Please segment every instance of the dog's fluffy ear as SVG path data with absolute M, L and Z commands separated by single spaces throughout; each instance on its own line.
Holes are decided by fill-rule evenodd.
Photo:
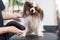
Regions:
M 43 13 L 43 10 L 39 9 L 39 13 L 42 20 L 44 15 Z
M 23 16 L 25 16 L 27 8 L 26 3 L 27 2 L 25 2 L 23 10 Z
M 37 10 L 40 15 L 42 21 L 44 15 L 43 12 L 43 11 L 37 3 L 36 11 Z
M 25 2 L 23 12 L 23 16 L 26 16 L 26 12 L 28 8 L 29 4 L 29 2 Z

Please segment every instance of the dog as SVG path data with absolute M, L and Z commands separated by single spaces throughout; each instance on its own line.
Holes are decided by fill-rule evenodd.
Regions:
M 42 36 L 43 38 L 43 29 L 44 31 L 43 24 L 43 17 L 44 13 L 43 15 L 43 10 L 38 6 L 39 5 L 31 2 L 26 1 L 28 2 L 25 2 L 23 12 L 23 18 L 20 19 L 21 23 L 20 21 L 19 23 L 25 26 L 25 30 L 23 34 L 23 36 L 26 36 L 26 34 L 28 31 L 32 31 L 33 32 L 38 36 Z

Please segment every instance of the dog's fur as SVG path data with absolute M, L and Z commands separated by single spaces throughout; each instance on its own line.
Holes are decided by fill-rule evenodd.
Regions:
M 28 31 L 32 31 L 33 32 L 37 35 L 39 36 L 43 36 L 43 31 L 42 33 L 43 29 L 43 11 L 37 4 L 29 2 L 25 2 L 24 6 L 23 17 L 25 18 L 22 18 L 20 24 L 24 25 L 25 27 L 26 28 L 24 33 L 23 34 L 24 37 Z

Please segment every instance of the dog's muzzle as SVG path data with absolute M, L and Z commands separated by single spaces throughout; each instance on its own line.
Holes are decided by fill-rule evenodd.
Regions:
M 35 8 L 33 6 L 30 10 L 30 14 L 33 15 L 35 12 Z

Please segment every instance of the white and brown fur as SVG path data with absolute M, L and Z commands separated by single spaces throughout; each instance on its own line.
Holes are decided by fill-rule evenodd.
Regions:
M 26 29 L 25 30 L 23 34 L 24 37 L 28 31 L 32 31 L 33 32 L 37 35 L 39 36 L 43 36 L 43 29 L 44 31 L 43 26 L 43 11 L 37 4 L 29 2 L 25 2 L 24 6 L 23 17 L 25 18 L 21 18 L 24 20 L 21 20 L 20 24 L 24 25 Z

